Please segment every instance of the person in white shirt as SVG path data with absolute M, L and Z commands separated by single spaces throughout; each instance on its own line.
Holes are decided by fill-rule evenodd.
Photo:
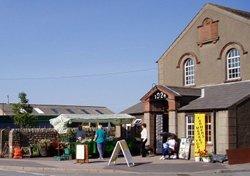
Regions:
M 160 159 L 162 160 L 166 159 L 167 154 L 168 155 L 173 151 L 175 151 L 176 141 L 174 138 L 174 136 L 170 136 L 166 142 L 164 144 L 163 142 L 162 155 Z
M 142 157 L 146 157 L 146 152 L 145 145 L 147 141 L 148 136 L 147 132 L 146 125 L 145 123 L 142 124 L 141 139 L 141 155 Z

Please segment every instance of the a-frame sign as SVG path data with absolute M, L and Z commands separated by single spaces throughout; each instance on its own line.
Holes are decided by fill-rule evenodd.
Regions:
M 118 140 L 116 144 L 111 156 L 110 160 L 109 160 L 108 164 L 109 166 L 112 161 L 115 165 L 117 159 L 120 152 L 121 150 L 123 154 L 126 161 L 128 167 L 133 166 L 134 166 L 134 163 L 132 159 L 132 156 L 125 140 Z

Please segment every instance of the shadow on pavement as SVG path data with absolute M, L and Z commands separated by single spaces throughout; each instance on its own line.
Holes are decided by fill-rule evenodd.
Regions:
M 176 164 L 170 163 L 153 164 L 150 162 L 144 162 L 142 163 L 138 162 L 140 163 L 135 163 L 135 167 L 128 167 L 127 168 L 126 163 L 119 164 L 107 166 L 106 165 L 105 169 L 111 169 L 127 171 L 139 172 L 143 173 L 142 172 L 166 172 L 199 172 L 204 171 L 221 169 L 225 169 L 225 166 L 222 165 L 217 163 L 211 163 L 207 164 L 201 163 L 174 163 Z
M 138 162 L 136 163 L 135 164 L 133 167 L 140 166 L 140 165 L 149 164 L 153 162 Z M 111 166 L 127 166 L 127 163 L 116 163 L 118 164 L 114 164 Z
M 104 163 L 108 161 L 106 160 L 96 160 L 92 161 L 89 161 L 89 163 Z

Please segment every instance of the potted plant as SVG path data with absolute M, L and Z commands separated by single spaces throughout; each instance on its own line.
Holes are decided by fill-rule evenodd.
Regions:
M 196 156 L 194 157 L 195 161 L 196 162 L 200 162 L 201 159 L 200 156 Z
M 39 152 L 38 145 L 36 144 L 32 144 L 30 145 L 31 149 L 31 156 L 33 157 L 37 157 L 41 154 Z
M 38 148 L 41 156 L 47 156 L 48 154 L 47 149 L 48 151 L 48 147 L 50 144 L 50 140 L 48 139 L 41 139 L 38 143 Z
M 201 156 L 202 161 L 207 163 L 210 162 L 211 162 L 211 154 L 209 154 L 207 150 L 199 150 L 199 153 L 198 151 L 200 158 Z

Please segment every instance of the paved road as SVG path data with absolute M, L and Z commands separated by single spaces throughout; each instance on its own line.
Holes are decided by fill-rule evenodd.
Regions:
M 11 176 L 36 176 L 41 175 L 42 176 L 46 176 L 46 174 L 36 173 L 28 173 L 24 171 L 8 171 L 0 170 L 0 176 L 8 176 L 6 175 Z
M 108 159 L 103 160 L 91 159 L 89 163 L 81 164 L 77 163 L 73 160 L 63 161 L 57 161 L 52 158 L 28 158 L 20 160 L 8 159 L 0 159 L 0 176 L 4 175 L 15 176 L 19 175 L 22 176 L 26 175 L 29 176 L 41 175 L 48 176 L 69 176 L 67 175 L 74 176 L 82 175 L 91 176 L 117 176 L 115 175 L 124 176 L 132 175 L 137 176 L 161 176 L 165 175 L 170 176 L 212 176 L 216 175 L 223 176 L 250 176 L 250 163 L 246 164 L 236 165 L 232 165 L 216 163 L 205 163 L 201 162 L 197 163 L 190 160 L 159 160 L 159 157 L 150 157 L 146 158 L 136 157 L 132 157 L 135 163 L 135 167 L 127 167 L 126 163 L 124 158 L 118 158 L 116 164 L 116 165 L 107 166 Z
M 118 174 L 118 173 L 112 174 L 113 173 L 106 174 L 108 173 L 87 173 L 83 172 L 79 173 L 67 173 L 58 171 L 54 172 L 45 172 L 39 173 L 41 172 L 37 172 L 31 171 L 33 172 L 23 171 L 10 171 L 0 170 L 0 176 L 7 176 L 5 175 L 12 176 L 84 176 L 117 176 Z M 171 176 L 169 175 L 174 176 L 249 176 L 250 174 L 250 172 L 233 172 L 229 173 L 213 173 L 215 174 L 207 173 L 200 173 L 182 174 L 177 174 L 179 173 L 173 174 L 174 173 L 169 174 L 167 173 L 155 174 L 131 173 L 119 173 L 119 175 L 120 176 L 142 176 L 140 175 L 147 176 Z
M 106 169 L 111 169 L 125 171 L 135 172 L 152 173 L 156 172 L 167 173 L 181 173 L 179 172 L 186 173 L 200 172 L 202 171 L 204 172 L 209 171 L 223 169 L 225 169 L 225 166 L 219 163 L 213 163 L 215 164 L 207 163 L 201 163 L 203 162 L 195 163 L 169 163 L 165 165 L 158 163 L 160 164 L 156 164 L 148 162 L 141 163 L 137 162 L 135 166 L 136 167 L 129 167 L 129 168 L 124 164 L 119 164 L 111 166 L 107 166 L 103 168 Z

